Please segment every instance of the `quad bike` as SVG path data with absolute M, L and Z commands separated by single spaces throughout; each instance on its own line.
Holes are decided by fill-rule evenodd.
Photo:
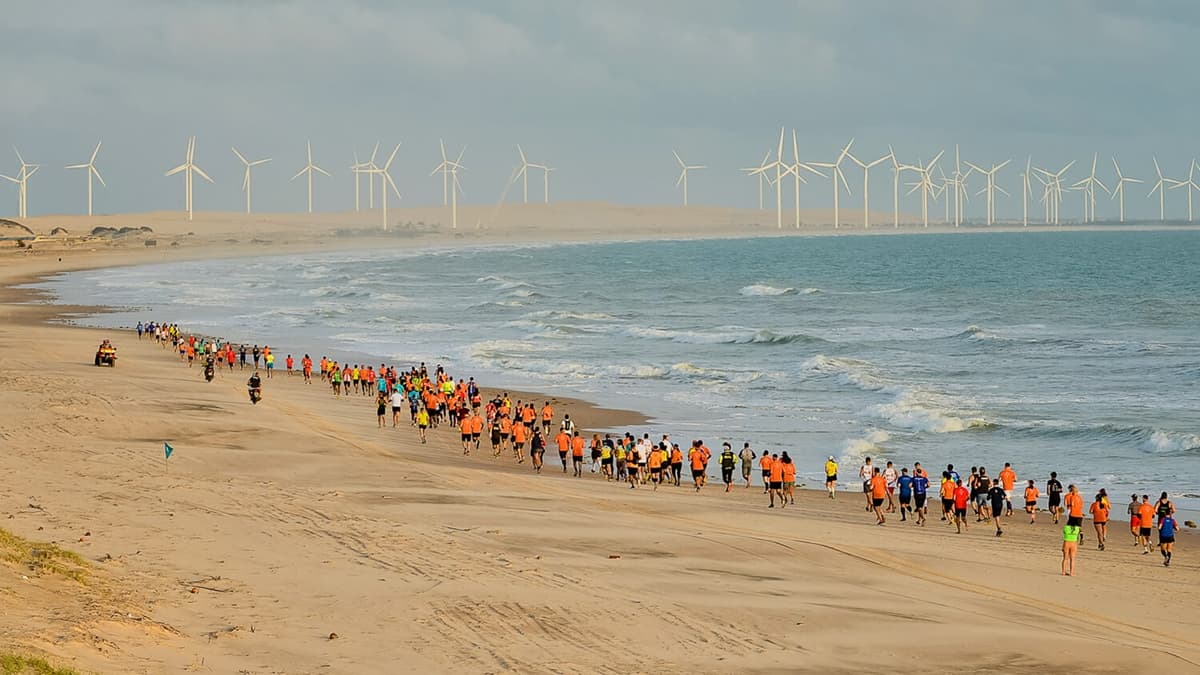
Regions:
M 106 365 L 114 368 L 117 359 L 116 348 L 109 340 L 105 339 L 99 346 L 95 355 L 94 362 L 96 366 Z

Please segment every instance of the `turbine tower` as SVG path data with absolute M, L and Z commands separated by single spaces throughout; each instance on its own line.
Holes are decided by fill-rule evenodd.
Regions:
M 26 163 L 18 150 L 14 147 L 14 151 L 19 159 L 21 166 L 18 174 L 16 178 L 5 175 L 0 175 L 0 178 L 3 178 L 18 185 L 18 217 L 23 218 L 27 217 L 27 185 L 28 179 L 34 175 L 40 168 L 40 165 Z
M 869 181 L 870 169 L 890 159 L 894 162 L 894 157 L 890 153 L 868 163 L 863 162 L 848 152 L 847 157 L 854 163 L 858 165 L 864 172 L 863 191 L 864 215 L 864 228 L 869 229 Z
M 357 151 L 354 152 L 355 163 L 350 167 L 355 177 L 355 211 L 360 212 L 361 175 L 368 175 L 369 199 L 369 208 L 374 209 L 374 181 L 373 176 L 378 168 L 375 162 L 379 147 L 379 142 L 376 142 L 368 161 L 362 162 L 358 159 Z
M 1072 188 L 1084 189 L 1087 193 L 1085 200 L 1084 223 L 1095 222 L 1095 188 L 1097 185 L 1107 194 L 1111 194 L 1103 182 L 1098 179 L 1096 175 L 1098 159 L 1098 153 L 1094 153 L 1092 168 L 1090 175 L 1072 185 Z
M 457 177 L 458 170 L 466 168 L 460 162 L 465 153 L 466 145 L 460 152 L 457 158 L 453 161 L 446 159 L 444 144 L 440 142 L 443 159 L 441 163 L 431 171 L 430 177 L 440 172 L 443 174 L 443 181 L 445 186 L 448 179 L 452 180 L 453 188 L 450 192 L 449 197 L 452 219 L 452 229 L 457 229 L 457 195 L 463 191 Z
M 775 178 L 772 182 L 768 176 L 768 180 L 776 190 L 777 214 L 777 225 L 778 229 L 782 229 L 782 206 L 781 195 L 782 187 L 781 182 L 784 171 L 787 165 L 782 162 L 782 156 L 784 140 L 785 128 L 781 126 L 776 159 L 772 162 L 763 164 L 756 169 L 750 170 L 748 174 L 763 176 L 771 169 L 775 169 Z
M 1193 197 L 1192 193 L 1193 189 L 1200 190 L 1200 186 L 1194 180 L 1197 164 L 1194 157 L 1189 167 L 1188 177 L 1186 181 L 1178 182 L 1178 184 L 1171 187 L 1170 189 L 1176 189 L 1182 187 L 1187 188 L 1188 210 L 1188 223 L 1192 222 L 1193 218 Z
M 1143 183 L 1142 180 L 1123 175 L 1115 157 L 1112 158 L 1116 173 L 1117 179 L 1110 197 L 1119 199 L 1119 212 L 1120 222 L 1124 222 L 1124 210 L 1123 201 L 1124 191 L 1123 186 L 1127 183 Z
M 906 170 L 919 171 L 919 168 L 912 165 L 903 165 L 898 163 L 893 148 L 889 144 L 889 154 L 893 168 L 893 196 L 894 218 L 894 228 L 898 229 L 899 215 L 899 195 L 900 175 L 902 171 Z
M 794 177 L 795 221 L 795 228 L 799 230 L 801 226 L 800 203 L 800 184 L 808 182 L 799 174 L 801 169 L 805 170 L 822 177 L 827 177 L 809 165 L 799 161 L 797 137 L 795 129 L 793 129 L 792 137 L 793 153 L 793 163 L 790 165 L 785 165 L 784 175 L 791 173 Z
M 839 229 L 840 223 L 839 179 L 850 197 L 852 192 L 839 165 L 845 160 L 854 141 L 853 137 L 840 152 L 836 161 L 831 163 L 818 163 L 814 162 L 813 166 L 821 167 L 831 169 L 833 188 L 834 204 L 833 208 L 834 222 L 835 229 Z
M 95 164 L 102 142 L 98 142 L 88 162 L 81 164 L 69 165 L 64 168 L 69 169 L 85 169 L 87 172 L 87 185 L 88 189 L 87 193 L 88 213 L 89 217 L 93 215 L 93 177 L 101 182 L 102 186 L 107 187 L 102 177 Z
M 518 172 L 518 177 L 522 179 L 523 187 L 523 203 L 528 204 L 528 170 L 532 166 L 528 161 L 519 143 L 517 147 L 520 159 L 520 166 Z
M 307 174 L 307 211 L 310 215 L 313 211 L 312 203 L 313 185 L 312 181 L 314 172 L 318 172 L 327 176 L 331 176 L 328 172 L 313 163 L 311 148 L 311 142 L 307 142 L 307 162 L 304 168 L 290 179 L 295 180 L 301 176 Z
M 1076 160 L 1071 160 L 1057 172 L 1051 172 L 1045 169 L 1037 168 L 1033 169 L 1043 175 L 1046 180 L 1042 180 L 1045 190 L 1043 196 L 1047 212 L 1046 222 L 1049 224 L 1060 225 L 1060 209 L 1062 198 L 1062 186 L 1061 179 L 1074 164 Z
M 368 170 L 369 180 L 374 181 L 373 175 L 378 173 L 381 177 L 382 189 L 381 203 L 382 209 L 382 226 L 384 231 L 388 231 L 387 207 L 388 209 L 388 192 L 389 186 L 396 195 L 397 199 L 403 199 L 389 173 L 390 167 L 396 156 L 402 144 L 398 143 L 382 167 L 376 167 Z
M 997 171 L 1007 165 L 1011 161 L 1007 159 L 998 165 L 993 164 L 990 170 L 985 170 L 974 164 L 969 162 L 964 162 L 972 169 L 982 174 L 986 177 L 986 187 L 975 194 L 986 194 L 986 225 L 990 226 L 994 223 L 995 217 L 995 203 L 994 194 L 997 189 L 1007 196 L 1008 194 L 1004 189 L 999 187 L 995 181 L 995 175 Z
M 769 182 L 764 170 L 768 167 L 769 149 L 764 155 L 763 159 L 758 167 L 751 167 L 743 168 L 740 170 L 752 176 L 757 176 L 758 180 L 759 210 L 764 210 L 764 182 Z
M 542 169 L 544 173 L 543 177 L 544 179 L 544 203 L 549 204 L 549 174 L 553 171 L 558 169 L 550 167 L 546 165 L 536 164 L 532 164 L 530 167 Z
M 922 166 L 919 162 L 916 168 L 919 177 L 917 182 L 909 184 L 912 188 L 907 194 L 911 195 L 913 193 L 920 190 L 922 198 L 922 211 L 923 227 L 928 228 L 928 200 L 934 191 L 934 187 L 931 176 L 932 170 L 944 154 L 944 150 L 938 153 L 929 163 Z
M 1160 221 L 1165 221 L 1165 189 L 1171 185 L 1176 186 L 1183 182 L 1177 180 L 1164 177 L 1155 156 L 1153 161 L 1158 178 L 1157 182 L 1148 195 L 1148 197 L 1153 195 L 1157 190 L 1160 197 Z
M 673 150 L 673 154 L 682 169 L 676 184 L 677 187 L 682 184 L 683 196 L 683 206 L 688 206 L 688 172 L 691 170 L 699 170 L 707 168 L 705 165 L 687 165 L 677 152 Z
M 212 184 L 212 179 L 194 163 L 194 157 L 196 141 L 196 136 L 191 136 L 188 142 L 185 162 L 165 173 L 167 177 L 184 172 L 185 192 L 185 207 L 189 221 L 193 219 L 193 176 L 198 175 Z
M 253 161 L 248 160 L 238 151 L 236 147 L 232 147 L 232 151 L 245 166 L 245 171 L 242 189 L 246 192 L 246 213 L 251 214 L 251 168 L 271 161 L 271 158 L 266 158 Z
M 442 161 L 434 170 L 430 175 L 442 172 L 443 188 L 443 206 L 449 205 L 448 181 L 452 162 L 448 160 L 446 155 L 444 141 L 439 138 L 439 144 Z

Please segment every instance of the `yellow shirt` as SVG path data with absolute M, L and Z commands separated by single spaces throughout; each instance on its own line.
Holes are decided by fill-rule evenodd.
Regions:
M 825 472 L 826 476 L 831 476 L 836 475 L 838 468 L 837 462 L 831 460 L 826 462 L 825 467 Z

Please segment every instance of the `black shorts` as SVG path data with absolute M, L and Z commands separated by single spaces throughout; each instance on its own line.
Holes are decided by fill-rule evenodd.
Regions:
M 833 474 L 831 475 L 827 475 L 826 478 L 826 482 L 828 483 L 837 481 L 837 474 Z
M 612 457 L 604 458 L 602 456 L 601 461 L 602 466 L 611 466 L 613 463 L 613 459 Z
M 868 494 L 871 493 L 871 481 L 863 481 L 862 486 L 863 484 L 863 492 Z
M 470 433 L 462 433 L 461 436 L 461 440 L 465 442 L 471 440 L 472 438 L 472 434 Z
M 1074 526 L 1081 527 L 1083 523 L 1083 516 L 1069 516 L 1067 522 L 1067 526 Z
M 473 432 L 470 435 L 472 440 L 477 441 L 481 438 L 481 433 L 477 433 Z
M 872 501 L 873 507 L 877 508 L 881 507 L 885 500 L 885 498 L 879 498 L 873 497 Z
M 567 453 L 568 455 L 567 451 L 561 450 L 557 453 L 560 455 L 560 459 L 561 459 L 565 460 Z
M 949 512 L 953 510 L 953 499 L 942 498 L 941 501 L 942 507 L 944 511 Z
M 927 495 L 923 494 L 915 494 L 914 497 L 914 507 L 917 509 L 921 509 L 925 508 L 926 504 Z
M 1036 508 L 1037 502 L 1035 501 L 1026 501 L 1025 504 L 1026 508 Z
M 782 481 L 771 481 L 769 484 L 769 489 L 774 490 L 782 490 Z
M 1150 537 L 1152 532 L 1152 527 L 1141 527 L 1139 531 L 1139 535 L 1143 537 Z
M 402 411 L 401 407 L 394 406 L 393 405 L 391 409 L 394 414 L 398 414 Z
M 1176 541 L 1174 536 L 1165 537 L 1160 535 L 1159 540 L 1160 545 L 1168 544 L 1172 544 Z
M 578 463 L 582 463 L 583 461 L 583 456 L 577 455 L 573 455 L 572 457 L 572 461 Z
M 500 435 L 498 434 L 492 434 L 490 438 L 492 445 L 496 445 L 500 444 Z
M 966 518 L 967 509 L 965 508 L 960 509 L 955 507 L 954 512 L 955 516 L 961 518 Z
M 656 477 L 661 476 L 662 472 L 662 467 L 661 466 L 657 467 L 650 467 L 650 473 L 652 477 Z
M 418 427 L 423 430 L 429 428 L 429 425 L 427 424 L 419 424 Z
M 705 472 L 704 469 L 692 469 L 692 478 L 699 478 L 703 476 Z
M 1052 509 L 1061 506 L 1061 497 L 1059 496 L 1053 495 L 1048 497 L 1048 507 Z
M 502 433 L 500 435 L 500 439 L 503 441 L 508 441 L 510 437 L 510 434 Z
M 907 505 L 911 503 L 912 497 L 911 493 L 907 494 L 902 492 L 899 496 L 899 503 L 903 505 Z
M 723 482 L 727 483 L 731 483 L 733 480 L 733 474 L 734 470 L 731 468 L 722 468 L 722 476 Z
M 770 469 L 765 469 L 761 471 L 762 477 L 765 481 L 769 480 L 770 473 Z

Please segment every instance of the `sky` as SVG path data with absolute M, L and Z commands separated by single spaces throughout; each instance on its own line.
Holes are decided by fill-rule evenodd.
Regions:
M 461 204 L 494 204 L 502 194 L 522 144 L 531 162 L 553 165 L 550 198 L 657 205 L 681 203 L 674 149 L 688 162 L 708 166 L 688 178 L 691 205 L 757 206 L 757 182 L 739 172 L 775 149 L 780 127 L 796 129 L 802 161 L 831 161 L 852 137 L 852 152 L 867 161 L 884 156 L 890 143 L 904 164 L 948 151 L 941 165 L 950 172 L 956 143 L 963 159 L 984 165 L 1014 160 L 998 173 L 998 218 L 1021 217 L 1020 177 L 1025 162 L 1056 170 L 1074 158 L 1071 183 L 1088 175 L 1093 153 L 1100 153 L 1098 177 L 1112 188 L 1114 154 L 1126 174 L 1149 182 L 1127 188 L 1127 215 L 1157 218 L 1158 198 L 1148 199 L 1156 155 L 1167 177 L 1183 179 L 1200 147 L 1200 90 L 1194 86 L 1200 4 L 1186 0 L 957 0 L 755 1 L 679 0 L 578 2 L 543 0 L 439 1 L 327 0 L 60 0 L 12 3 L 0 28 L 0 173 L 12 175 L 19 169 L 9 144 L 43 169 L 29 181 L 29 215 L 86 212 L 86 176 L 63 166 L 86 161 L 97 141 L 104 142 L 97 164 L 108 185 L 96 188 L 95 210 L 104 214 L 183 208 L 183 181 L 162 174 L 183 161 L 188 136 L 197 136 L 196 162 L 216 183 L 196 183 L 196 209 L 243 209 L 242 170 L 232 145 L 251 158 L 272 157 L 253 174 L 256 211 L 302 211 L 306 202 L 304 180 L 289 180 L 305 165 L 305 142 L 311 140 L 315 162 L 334 176 L 314 178 L 314 208 L 320 212 L 353 209 L 355 150 L 364 158 L 378 140 L 386 152 L 403 143 L 391 171 L 407 206 L 441 203 L 442 181 L 429 175 L 440 160 L 439 138 L 453 156 L 464 148 Z M 882 165 L 872 172 L 871 207 L 891 210 L 890 172 Z M 832 205 L 832 183 L 818 178 L 801 190 L 804 207 Z M 0 215 L 16 214 L 17 186 L 0 180 Z M 1186 217 L 1187 189 L 1167 192 L 1167 217 Z M 841 203 L 861 206 L 862 170 L 845 167 L 852 194 Z M 1063 218 L 1079 218 L 1081 198 L 1072 193 L 1064 198 Z M 973 195 L 966 215 L 981 220 L 984 200 Z M 1115 216 L 1116 205 L 1105 197 L 1096 206 L 1099 217 Z M 530 184 L 530 201 L 542 198 L 540 176 Z M 920 201 L 913 195 L 900 208 L 916 213 Z

